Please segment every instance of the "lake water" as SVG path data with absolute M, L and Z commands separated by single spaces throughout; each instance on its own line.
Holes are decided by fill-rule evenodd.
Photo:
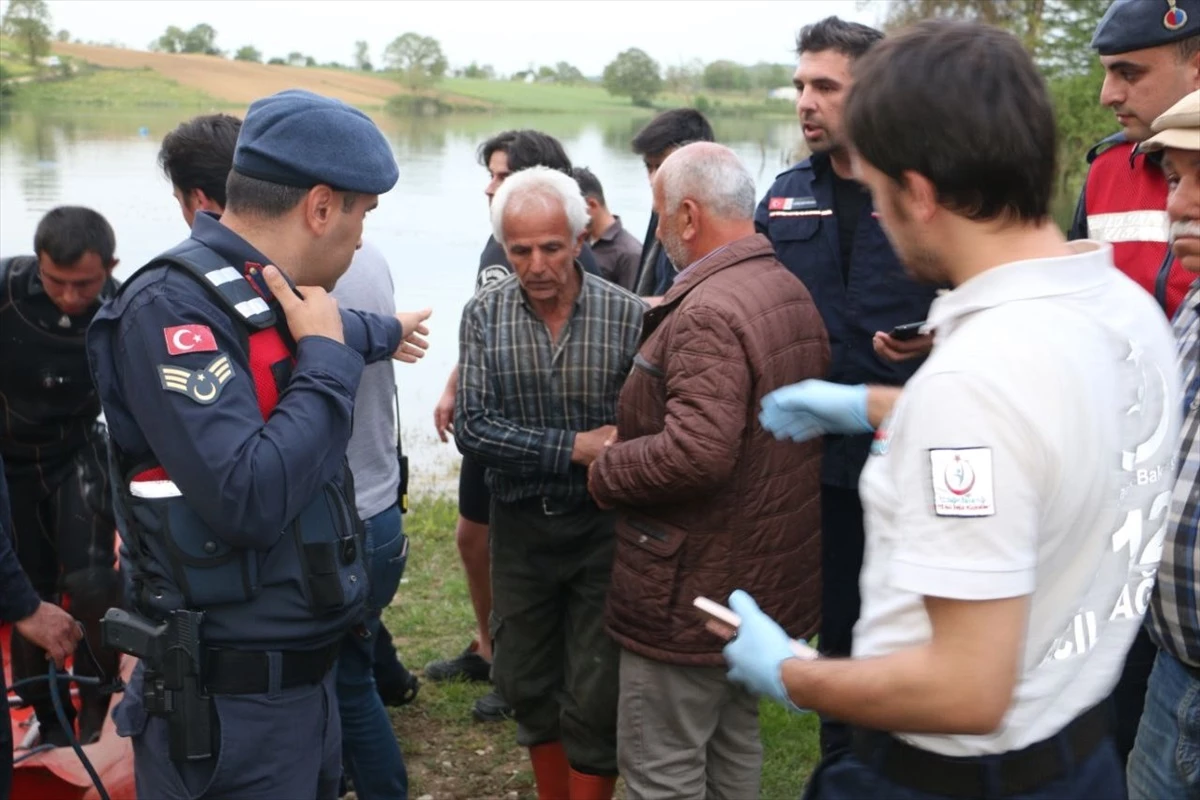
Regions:
M 474 159 L 477 146 L 492 134 L 509 128 L 536 127 L 561 139 L 574 164 L 590 167 L 603 185 L 609 206 L 637 238 L 644 234 L 650 215 L 650 193 L 641 159 L 629 150 L 629 140 L 650 117 L 581 117 L 562 115 L 482 116 L 402 119 L 378 115 L 377 120 L 392 144 L 400 169 L 399 183 L 367 218 L 364 235 L 387 255 L 395 281 L 397 306 L 403 310 L 433 306 L 431 348 L 418 365 L 397 364 L 401 421 L 405 445 L 413 466 L 414 494 L 452 487 L 459 458 L 453 444 L 440 444 L 433 430 L 432 412 L 457 357 L 457 333 L 461 310 L 473 290 L 479 255 L 490 231 L 485 195 L 486 172 Z M 116 231 L 119 279 L 188 235 L 168 182 L 155 165 L 160 138 L 191 113 L 179 111 L 143 113 L 0 113 L 0 257 L 30 253 L 36 224 L 47 210 L 63 204 L 86 205 L 104 214 Z M 719 140 L 735 149 L 754 176 L 760 196 L 789 161 L 800 136 L 796 121 L 774 120 L 719 120 L 714 125 Z

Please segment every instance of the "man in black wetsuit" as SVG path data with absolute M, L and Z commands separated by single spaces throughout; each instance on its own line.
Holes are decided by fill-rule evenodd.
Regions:
M 117 672 L 118 653 L 100 648 L 99 621 L 108 607 L 120 605 L 121 593 L 114 552 L 115 528 L 107 476 L 105 430 L 98 420 L 100 405 L 88 369 L 83 336 L 97 309 L 114 292 L 115 238 L 109 223 L 97 212 L 84 207 L 60 207 L 49 211 L 36 228 L 33 255 L 0 260 L 0 451 L 11 496 L 16 548 L 20 562 L 41 599 L 60 603 L 63 592 L 70 597 L 70 612 L 84 624 L 90 651 L 81 645 L 73 664 L 76 674 L 113 678 Z M 40 722 L 41 742 L 63 747 L 69 742 L 54 713 L 48 685 L 40 681 L 19 691 L 23 700 L 33 706 Z M 79 739 L 85 743 L 98 738 L 110 698 L 97 686 L 80 686 Z M 13 680 L 44 674 L 47 654 L 14 630 L 11 647 Z M 64 703 L 69 720 L 76 716 L 71 702 Z M 60 689 L 67 700 L 66 683 Z

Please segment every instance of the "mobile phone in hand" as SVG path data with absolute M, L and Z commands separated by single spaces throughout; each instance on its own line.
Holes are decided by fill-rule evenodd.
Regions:
M 740 627 L 741 619 L 737 614 L 726 607 L 700 595 L 694 599 L 693 604 L 696 608 L 713 620 L 736 630 Z M 806 644 L 796 640 L 791 640 L 790 645 L 793 655 L 804 660 L 812 660 L 818 657 L 817 651 Z
M 917 338 L 921 333 L 921 328 L 925 325 L 925 321 L 920 321 L 896 326 L 889 332 L 889 336 L 898 341 L 908 341 Z

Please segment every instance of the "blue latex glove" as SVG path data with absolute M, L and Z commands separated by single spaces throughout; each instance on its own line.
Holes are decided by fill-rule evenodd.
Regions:
M 797 442 L 802 442 L 827 434 L 854 434 L 871 432 L 873 428 L 867 418 L 867 385 L 845 385 L 819 380 L 806 380 L 799 383 L 775 390 L 764 397 L 759 418 L 761 425 L 778 439 L 790 439 Z
M 729 608 L 740 616 L 741 622 L 736 637 L 724 647 L 723 654 L 730 667 L 728 678 L 743 685 L 754 694 L 767 696 L 795 711 L 803 711 L 792 703 L 782 682 L 781 669 L 783 661 L 795 657 L 791 648 L 791 639 L 781 627 L 761 610 L 753 598 L 743 590 L 735 590 L 729 598 Z

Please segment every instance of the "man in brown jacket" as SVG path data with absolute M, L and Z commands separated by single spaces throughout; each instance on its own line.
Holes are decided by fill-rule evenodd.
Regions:
M 792 636 L 807 637 L 818 628 L 820 588 L 819 445 L 795 449 L 777 443 L 756 419 L 761 398 L 776 388 L 825 374 L 830 357 L 825 328 L 806 288 L 775 259 L 770 241 L 754 232 L 755 191 L 751 176 L 730 149 L 711 143 L 694 143 L 678 150 L 664 162 L 654 180 L 654 209 L 659 215 L 658 235 L 673 264 L 684 265 L 660 306 L 647 312 L 641 345 L 618 405 L 618 434 L 590 469 L 589 488 L 597 504 L 618 507 L 617 544 L 607 611 L 607 629 L 621 647 L 617 762 L 633 800 L 757 797 L 762 756 L 756 700 L 726 680 L 720 640 L 706 630 L 691 601 L 700 594 L 723 603 L 733 589 L 751 585 Z

